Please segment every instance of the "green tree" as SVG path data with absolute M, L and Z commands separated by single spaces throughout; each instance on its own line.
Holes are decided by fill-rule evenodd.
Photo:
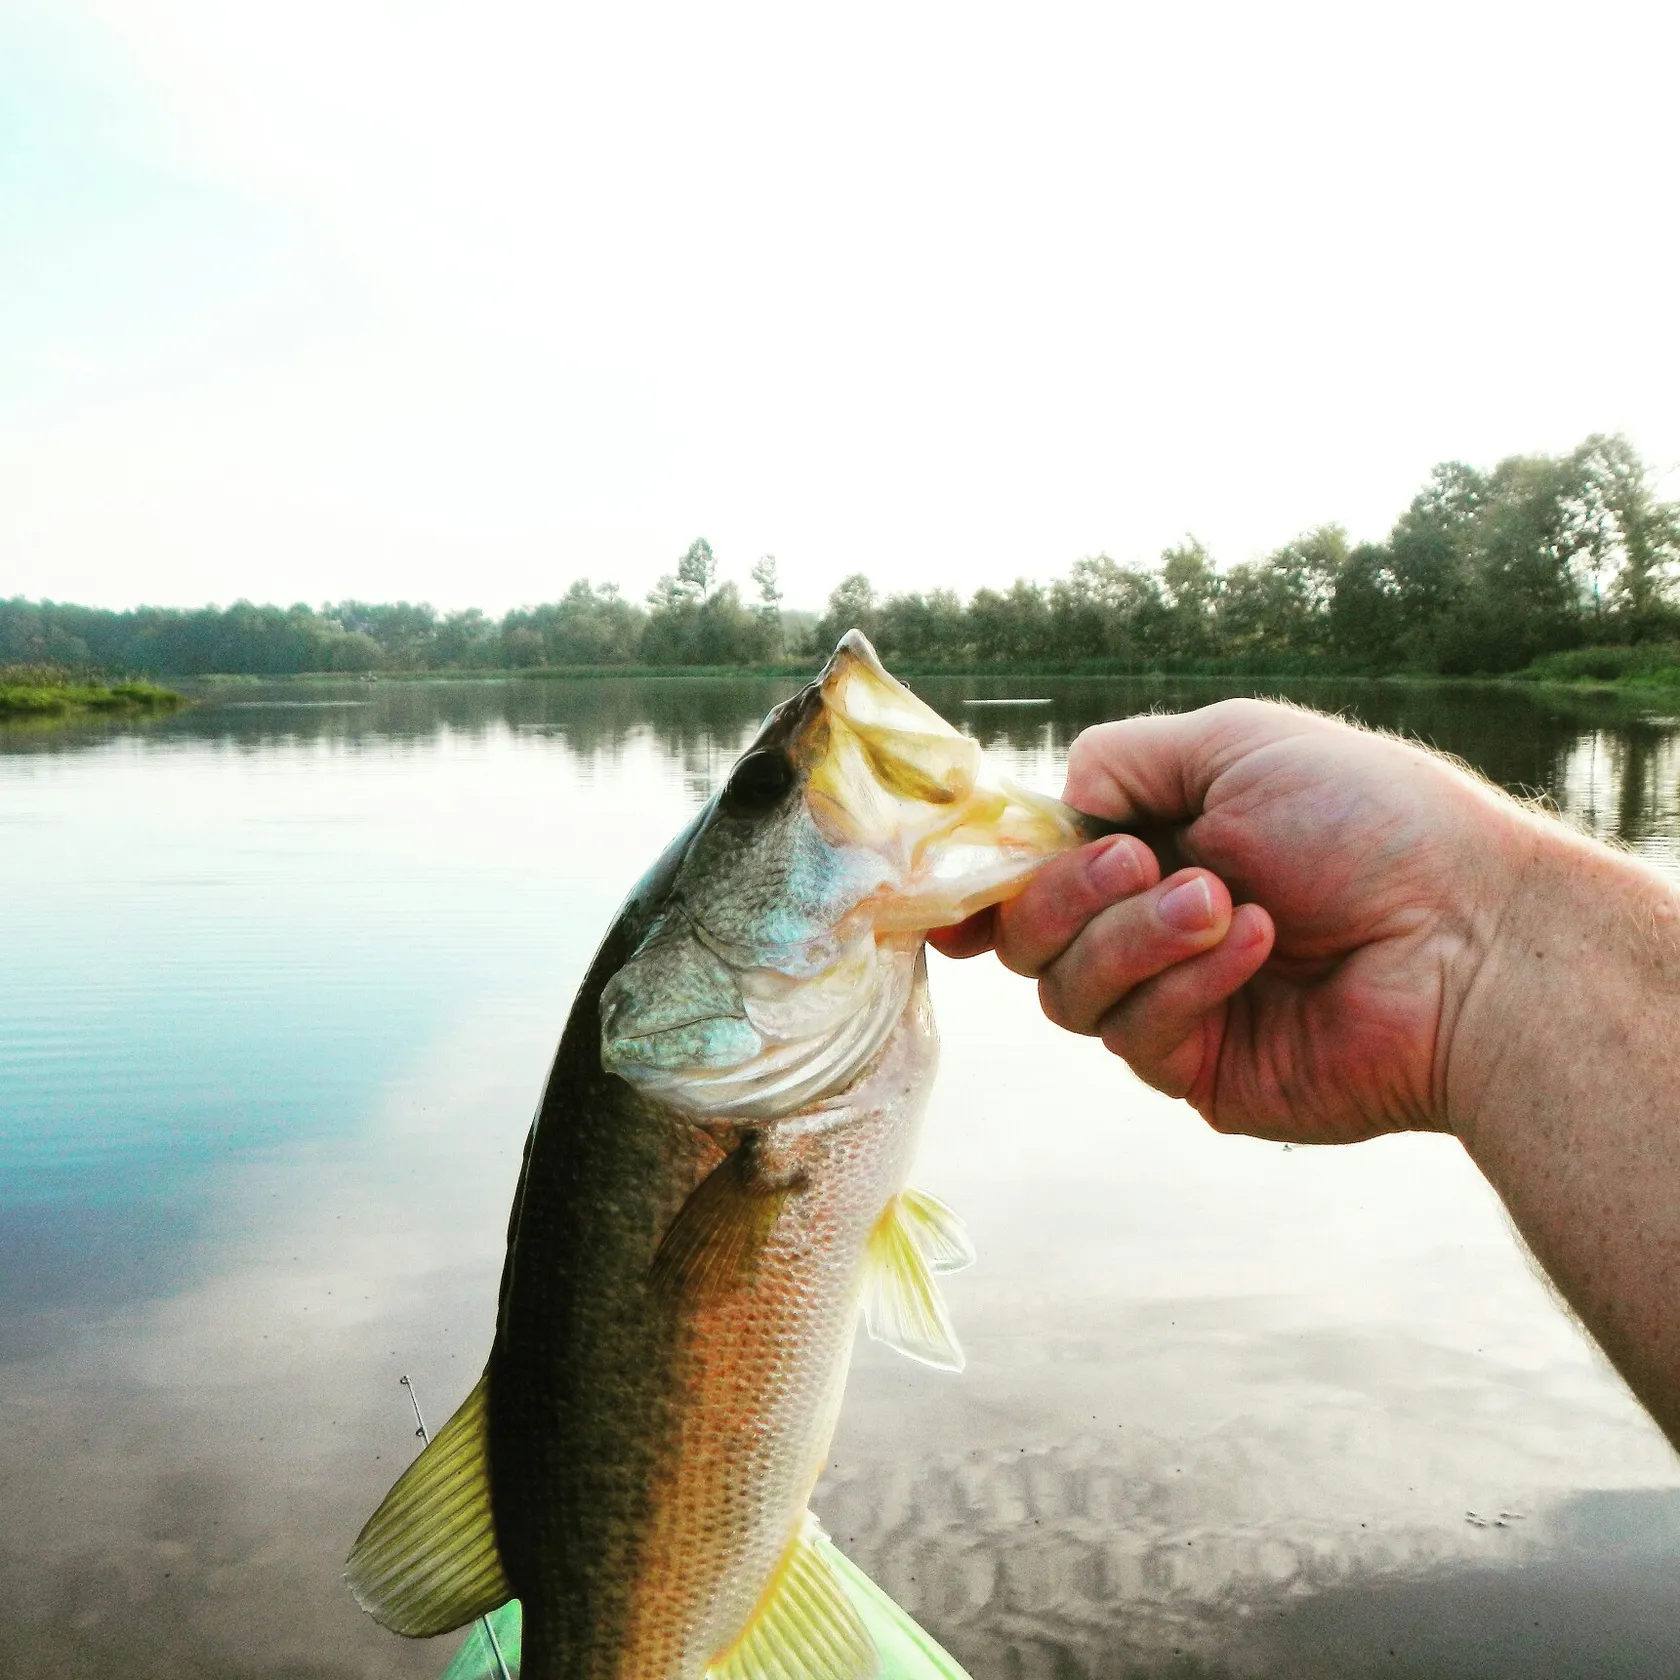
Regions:
M 1673 634 L 1673 616 L 1662 613 L 1680 566 L 1680 504 L 1659 502 L 1652 493 L 1647 468 L 1624 436 L 1594 434 L 1571 457 L 1580 474 L 1581 500 L 1579 518 L 1590 534 L 1588 566 L 1595 617 L 1607 606 L 1627 616 L 1632 639 L 1650 627 Z
M 1535 456 L 1507 458 L 1486 479 L 1486 493 L 1469 520 L 1466 576 L 1455 611 L 1436 633 L 1439 668 L 1451 674 L 1518 670 L 1540 654 L 1573 645 L 1581 639 L 1582 603 L 1576 568 L 1588 559 L 1593 540 L 1592 530 L 1577 517 L 1582 475 L 1576 462 Z
M 703 538 L 696 538 L 679 559 L 675 573 L 662 574 L 647 597 L 648 606 L 656 612 L 675 610 L 685 604 L 699 604 L 709 598 L 717 578 L 717 563 L 709 543 Z
M 960 598 L 950 589 L 936 589 L 929 594 L 905 593 L 888 597 L 877 614 L 877 644 L 884 657 L 954 662 L 962 658 L 967 648 L 967 618 Z
M 975 593 L 967 614 L 969 635 L 977 657 L 986 662 L 1023 663 L 1057 656 L 1052 652 L 1051 619 L 1048 602 L 1041 586 L 1028 580 L 1018 578 L 1006 595 L 986 588 Z
M 380 664 L 385 668 L 400 670 L 424 670 L 437 663 L 436 640 L 439 616 L 429 604 L 402 602 L 383 604 L 350 600 L 323 607 L 322 614 L 337 620 L 348 633 L 366 635 L 380 650 Z
M 768 659 L 775 627 L 765 614 L 744 606 L 735 583 L 716 583 L 717 569 L 710 547 L 703 541 L 691 545 L 673 579 L 666 575 L 648 596 L 648 616 L 642 631 L 642 659 L 650 665 L 752 665 Z
M 608 583 L 595 588 L 587 578 L 573 581 L 559 601 L 513 611 L 503 619 L 503 638 L 509 645 L 509 664 L 520 663 L 519 645 L 510 641 L 516 632 L 534 634 L 541 642 L 541 659 L 528 662 L 559 666 L 624 664 L 636 659 L 646 614 L 622 598 L 617 584 Z
M 762 623 L 767 657 L 776 658 L 781 656 L 783 649 L 781 606 L 783 594 L 779 584 L 777 563 L 773 554 L 764 554 L 751 569 L 750 575 L 758 591 L 757 605 L 753 609 Z
M 1430 481 L 1401 516 L 1390 535 L 1388 569 L 1393 585 L 1397 649 L 1403 662 L 1425 666 L 1434 663 L 1438 641 L 1473 584 L 1472 567 L 1476 520 L 1489 492 L 1485 476 L 1461 462 L 1447 462 L 1434 467 Z
M 865 574 L 858 572 L 841 579 L 829 596 L 826 609 L 817 626 L 818 651 L 824 653 L 831 650 L 848 629 L 858 628 L 874 642 L 879 630 L 877 600 L 873 585 Z
M 1217 603 L 1216 632 L 1222 648 L 1228 652 L 1300 655 L 1321 650 L 1328 641 L 1329 609 L 1339 574 L 1349 555 L 1345 532 L 1339 526 L 1327 525 L 1301 535 L 1257 565 L 1241 564 L 1227 573 Z
M 801 658 L 814 657 L 820 652 L 816 633 L 820 615 L 809 610 L 784 608 L 779 615 L 781 643 L 786 655 Z
M 677 564 L 677 581 L 703 603 L 710 595 L 717 582 L 717 563 L 710 545 L 704 538 L 696 538 Z
M 1402 638 L 1401 601 L 1388 546 L 1380 544 L 1362 544 L 1349 551 L 1337 574 L 1327 614 L 1327 633 L 1330 647 L 1341 656 L 1385 671 L 1402 664 Z
M 439 626 L 435 643 L 438 662 L 441 666 L 463 668 L 493 668 L 499 661 L 500 627 L 492 623 L 481 610 L 474 608 L 447 615 Z
M 1053 644 L 1066 660 L 1117 657 L 1130 660 L 1147 658 L 1163 645 L 1167 616 L 1160 579 L 1155 573 L 1118 564 L 1105 553 L 1075 561 L 1067 576 L 1050 585 L 1049 600 Z
M 1224 583 L 1205 547 L 1191 535 L 1183 543 L 1163 551 L 1161 569 L 1162 585 L 1168 606 L 1165 630 L 1170 651 L 1191 656 L 1204 655 L 1212 649 L 1214 637 L 1214 612 Z

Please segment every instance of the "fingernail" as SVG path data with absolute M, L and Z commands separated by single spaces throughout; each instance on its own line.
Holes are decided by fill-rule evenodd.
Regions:
M 1143 884 L 1142 872 L 1133 848 L 1125 837 L 1117 837 L 1087 863 L 1088 878 L 1096 890 L 1105 897 L 1127 896 L 1139 890 Z
M 1158 916 L 1169 928 L 1185 933 L 1203 931 L 1211 926 L 1215 918 L 1212 896 L 1205 877 L 1197 876 L 1168 891 L 1159 901 Z

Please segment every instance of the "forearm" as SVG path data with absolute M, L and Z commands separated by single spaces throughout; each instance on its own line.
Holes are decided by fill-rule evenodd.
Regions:
M 1516 886 L 1494 946 L 1478 966 L 1453 1030 L 1447 1093 L 1452 1126 L 1503 1200 L 1536 1257 L 1672 1441 L 1680 1445 L 1680 892 L 1639 862 L 1548 824 L 1530 831 Z

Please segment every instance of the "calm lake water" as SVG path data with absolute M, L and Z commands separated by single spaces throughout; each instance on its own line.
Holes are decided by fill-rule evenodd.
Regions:
M 490 1339 L 505 1224 L 523 1136 L 574 988 L 620 897 L 703 799 L 786 684 L 674 681 L 231 688 L 189 714 L 136 726 L 0 732 L 0 1673 L 63 1676 L 435 1676 L 456 1641 L 404 1643 L 360 1615 L 337 1580 L 350 1539 L 415 1447 L 401 1372 L 439 1422 L 474 1382 Z M 1038 1016 L 1031 987 L 995 966 L 933 963 L 945 1053 L 916 1178 L 965 1214 L 982 1259 L 948 1286 L 970 1367 L 960 1378 L 924 1370 L 864 1342 L 818 1507 L 839 1542 L 968 1664 L 978 1680 L 1142 1676 L 1660 1676 L 1680 1674 L 1680 1469 L 1665 1443 L 1528 1268 L 1495 1202 L 1451 1139 L 1415 1136 L 1326 1151 L 1222 1138 Z M 1510 691 L 1322 684 L 1295 695 L 1430 740 L 1673 869 L 1680 858 L 1680 720 L 1568 711 Z M 1055 791 L 1071 735 L 1099 718 L 1217 698 L 1213 685 L 1030 681 L 919 684 L 1033 784 Z M 1052 698 L 1034 709 L 967 707 L 1015 692 Z

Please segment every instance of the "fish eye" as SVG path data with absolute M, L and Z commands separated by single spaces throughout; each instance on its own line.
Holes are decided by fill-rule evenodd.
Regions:
M 725 787 L 725 796 L 736 809 L 751 813 L 767 812 L 778 802 L 794 781 L 794 769 L 784 753 L 768 750 L 760 750 L 748 754 L 734 768 Z

